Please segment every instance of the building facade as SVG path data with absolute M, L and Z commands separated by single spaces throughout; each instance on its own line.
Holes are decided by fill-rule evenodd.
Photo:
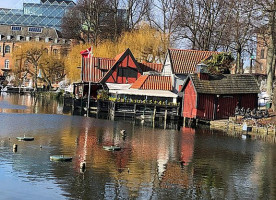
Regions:
M 256 59 L 255 66 L 255 73 L 260 74 L 266 75 L 267 73 L 266 66 L 267 48 L 267 42 L 265 41 L 263 36 L 258 36 L 257 39 Z
M 69 40 L 61 38 L 59 32 L 52 28 L 41 28 L 26 26 L 20 26 L 0 25 L 0 70 L 1 75 L 6 75 L 4 76 L 11 75 L 18 71 L 22 71 L 21 68 L 26 66 L 22 61 L 14 59 L 13 54 L 14 50 L 24 43 L 29 42 L 41 42 L 45 43 L 45 52 L 59 58 L 63 57 L 67 54 L 70 49 L 73 42 Z
M 61 22 L 62 18 L 68 9 L 72 8 L 76 4 L 71 0 L 41 0 L 40 3 L 23 3 L 23 9 L 12 9 L 0 8 L 0 24 L 7 25 L 27 26 L 38 27 L 45 27 L 54 28 L 61 31 Z

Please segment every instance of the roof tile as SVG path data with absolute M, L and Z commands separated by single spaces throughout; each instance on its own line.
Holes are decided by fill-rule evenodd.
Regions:
M 175 74 L 185 74 L 194 73 L 197 65 L 201 63 L 205 60 L 209 58 L 211 56 L 215 54 L 218 54 L 219 52 L 208 51 L 190 50 L 173 49 L 169 49 L 169 55 L 170 53 L 172 67 Z
M 200 80 L 198 76 L 198 74 L 190 74 L 190 77 L 192 80 L 196 90 L 198 93 L 211 94 L 244 94 L 259 93 L 260 91 L 256 80 L 254 76 L 250 75 L 238 74 L 227 74 L 212 76 L 210 74 L 209 80 Z
M 135 89 L 152 90 L 166 90 L 171 91 L 172 89 L 171 77 L 169 76 L 163 76 L 145 75 L 141 75 L 137 80 L 132 86 L 131 88 Z

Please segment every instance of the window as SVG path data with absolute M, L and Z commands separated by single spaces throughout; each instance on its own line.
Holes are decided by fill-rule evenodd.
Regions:
M 46 48 L 45 47 L 44 51 L 47 55 L 48 53 L 48 49 Z
M 9 69 L 9 60 L 5 60 L 5 69 Z
M 5 53 L 10 53 L 10 46 L 8 45 L 6 46 L 5 47 Z
M 53 52 L 54 55 L 57 55 L 58 54 L 58 50 L 56 49 L 54 49 Z
M 29 32 L 42 33 L 42 28 L 36 27 L 29 27 L 28 30 Z
M 21 31 L 21 27 L 19 26 L 11 26 L 11 30 L 14 31 Z
M 260 58 L 263 59 L 264 59 L 264 49 L 262 49 L 261 52 Z

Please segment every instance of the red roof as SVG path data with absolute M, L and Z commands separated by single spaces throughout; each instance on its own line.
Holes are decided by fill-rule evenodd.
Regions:
M 115 58 L 114 58 L 116 62 L 121 58 L 126 51 L 123 52 L 115 56 Z
M 171 61 L 172 69 L 173 67 L 173 72 L 176 74 L 185 74 L 194 73 L 197 65 L 201 63 L 207 59 L 211 56 L 215 54 L 218 54 L 219 52 L 208 51 L 190 50 L 170 49 L 168 50 Z
M 141 75 L 131 87 L 132 89 L 136 89 L 153 90 L 167 90 L 171 91 L 172 89 L 171 76 L 161 76 L 145 75 Z
M 115 60 L 113 59 L 103 58 L 95 57 L 92 57 L 88 58 L 84 58 L 83 61 L 83 81 L 87 82 L 91 81 L 92 82 L 99 82 L 100 79 L 105 75 L 108 70 L 112 68 L 112 67 L 115 63 Z
M 142 62 L 144 63 L 139 63 L 139 65 L 143 72 L 153 71 L 157 72 L 161 72 L 163 67 L 163 64 L 152 63 Z

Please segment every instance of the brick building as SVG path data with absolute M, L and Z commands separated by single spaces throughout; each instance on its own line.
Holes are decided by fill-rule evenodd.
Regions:
M 26 26 L 0 25 L 0 73 L 3 75 L 12 74 L 18 69 L 22 68 L 24 65 L 18 60 L 14 60 L 12 56 L 15 49 L 23 43 L 30 42 L 44 42 L 46 46 L 45 51 L 50 54 L 58 56 L 58 57 L 65 56 L 70 49 L 72 44 L 72 40 L 69 40 L 61 38 L 60 34 L 57 30 L 53 28 L 39 27 Z
M 267 48 L 267 43 L 264 39 L 263 36 L 258 36 L 257 39 L 256 57 L 255 68 L 255 73 L 260 74 L 266 75 L 267 74 L 266 70 L 266 66 Z

